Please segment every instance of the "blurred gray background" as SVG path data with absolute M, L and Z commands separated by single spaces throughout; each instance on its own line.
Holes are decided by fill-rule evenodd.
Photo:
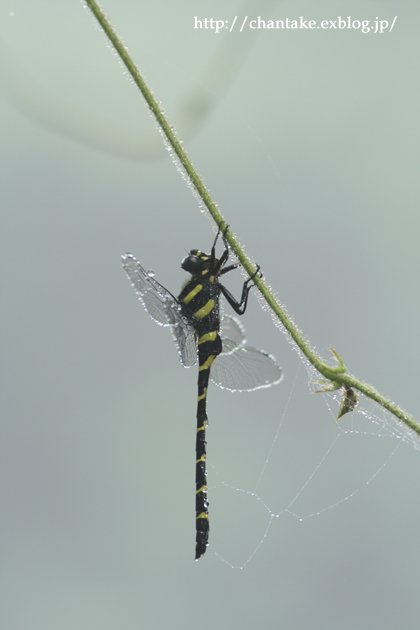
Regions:
M 296 353 L 252 295 L 244 321 L 250 342 L 273 353 L 284 367 L 284 382 L 270 389 L 240 396 L 212 387 L 209 393 L 208 455 L 211 545 L 202 561 L 194 562 L 194 467 L 196 370 L 182 370 L 170 334 L 153 323 L 141 307 L 122 270 L 119 256 L 129 250 L 175 294 L 185 279 L 179 263 L 190 248 L 210 248 L 214 229 L 173 165 L 145 105 L 81 2 L 3 0 L 0 9 L 1 75 L 2 439 L 1 627 L 5 630 L 252 629 L 259 627 L 323 630 L 418 628 L 420 458 L 417 449 L 394 436 L 393 425 L 382 427 L 382 411 L 368 406 L 373 422 L 358 414 L 348 415 L 334 428 L 338 402 L 309 394 L 308 376 Z M 224 215 L 304 334 L 327 360 L 331 344 L 343 357 L 347 368 L 419 418 L 418 378 L 419 334 L 419 4 L 411 1 L 223 2 L 103 0 L 104 7 L 179 132 Z M 345 19 L 397 21 L 391 34 L 364 34 L 357 30 L 245 30 L 243 34 L 194 29 L 194 17 L 232 20 L 233 16 L 269 19 Z M 237 296 L 243 279 L 237 272 L 225 282 Z

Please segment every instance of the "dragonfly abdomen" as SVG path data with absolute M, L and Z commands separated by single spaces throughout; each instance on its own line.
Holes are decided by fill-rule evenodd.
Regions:
M 196 548 L 195 559 L 198 560 L 205 552 L 208 544 L 209 530 L 209 520 L 207 492 L 206 465 L 206 430 L 208 422 L 206 409 L 207 393 L 211 367 L 216 358 L 222 352 L 222 345 L 220 337 L 217 331 L 210 331 L 201 336 L 198 341 L 199 359 L 198 392 L 197 415 L 196 460 Z

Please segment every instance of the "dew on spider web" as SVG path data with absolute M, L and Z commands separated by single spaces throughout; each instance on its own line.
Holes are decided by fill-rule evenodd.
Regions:
M 284 533 L 285 519 L 301 523 L 320 518 L 328 518 L 329 513 L 339 508 L 350 510 L 353 498 L 363 492 L 375 492 L 374 483 L 392 462 L 395 454 L 403 443 L 419 448 L 418 437 L 394 420 L 389 413 L 361 395 L 357 410 L 346 415 L 335 425 L 341 398 L 340 392 L 330 392 L 316 396 L 323 396 L 326 404 L 324 413 L 305 418 L 300 411 L 301 388 L 295 387 L 296 380 L 304 381 L 305 371 L 300 368 L 295 379 L 287 378 L 289 390 L 268 447 L 266 457 L 261 459 L 260 472 L 255 474 L 255 483 L 241 486 L 237 478 L 221 469 L 220 463 L 210 476 L 211 516 L 212 522 L 211 550 L 220 559 L 233 568 L 244 568 L 260 552 L 262 545 L 276 545 Z M 317 388 L 312 382 L 317 373 L 311 367 L 308 371 L 310 392 Z M 300 430 L 294 431 L 291 424 L 301 423 Z

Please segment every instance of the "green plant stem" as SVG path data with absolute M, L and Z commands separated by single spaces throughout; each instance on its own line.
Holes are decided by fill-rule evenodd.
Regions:
M 168 145 L 184 168 L 191 183 L 219 227 L 224 220 L 201 179 L 195 170 L 173 128 L 169 123 L 162 110 L 114 29 L 95 0 L 84 0 L 101 26 L 141 92 L 154 115 Z M 420 424 L 416 422 L 412 416 L 380 394 L 371 386 L 346 373 L 343 362 L 339 358 L 339 365 L 335 367 L 330 366 L 319 358 L 309 344 L 275 299 L 262 279 L 256 276 L 254 281 L 256 286 L 267 303 L 286 329 L 302 352 L 313 366 L 327 379 L 338 388 L 344 386 L 353 387 L 385 408 L 420 436 Z M 242 249 L 230 230 L 228 230 L 226 237 L 232 250 L 247 273 L 251 276 L 255 270 L 251 262 Z

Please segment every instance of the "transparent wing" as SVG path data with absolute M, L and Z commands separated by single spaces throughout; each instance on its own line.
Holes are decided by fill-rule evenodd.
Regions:
M 141 265 L 133 255 L 129 254 L 122 255 L 122 262 L 124 269 L 145 309 L 155 322 L 161 325 L 166 326 L 174 325 L 176 318 L 176 313 L 180 311 L 179 304 L 175 297 L 154 279 Z
M 222 354 L 217 357 L 211 369 L 210 377 L 219 387 L 228 389 L 232 391 L 250 391 L 277 383 L 282 379 L 282 371 L 275 358 L 261 350 L 246 345 L 245 332 L 244 328 L 236 318 L 224 315 L 221 321 L 220 331 L 223 349 Z
M 178 309 L 173 308 L 172 304 L 168 300 L 165 305 L 167 316 L 173 337 L 176 343 L 180 357 L 181 362 L 184 367 L 190 367 L 196 364 L 198 355 L 197 344 L 197 336 L 193 327 L 187 319 L 182 315 L 179 304 L 177 303 Z
M 234 391 L 250 391 L 261 388 L 268 387 L 281 381 L 282 377 L 282 371 L 274 357 L 262 351 L 252 347 L 245 345 L 240 347 L 228 354 L 223 353 L 217 357 L 211 368 L 210 377 L 212 381 L 220 387 Z
M 221 320 L 220 327 L 220 335 L 222 340 L 223 354 L 228 354 L 245 344 L 245 330 L 241 323 L 236 318 L 224 314 Z
M 196 334 L 193 327 L 183 315 L 178 300 L 145 270 L 134 256 L 128 253 L 122 256 L 122 264 L 129 279 L 145 309 L 153 320 L 160 325 L 171 327 L 171 331 L 178 348 L 181 362 L 186 368 L 195 364 L 197 360 L 197 349 Z

